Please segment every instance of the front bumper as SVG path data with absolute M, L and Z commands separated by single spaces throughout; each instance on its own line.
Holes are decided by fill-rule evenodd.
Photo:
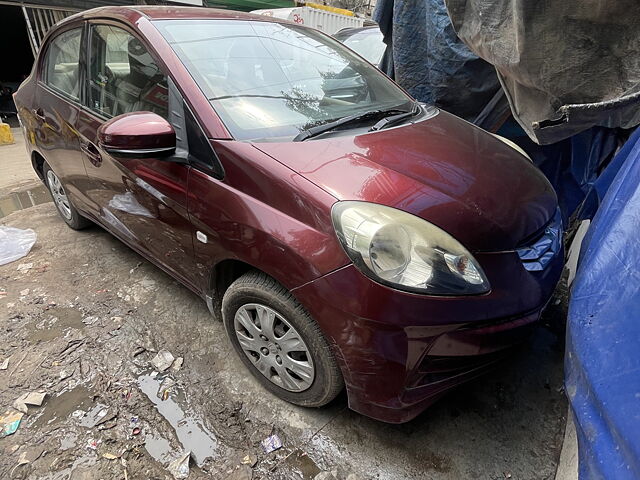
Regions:
M 438 297 L 413 294 L 395 290 L 372 281 L 353 266 L 349 265 L 294 290 L 294 294 L 317 321 L 330 342 L 341 365 L 348 393 L 350 408 L 365 415 L 391 423 L 401 423 L 411 420 L 452 387 L 480 375 L 527 337 L 552 294 L 562 272 L 563 254 L 561 249 L 543 271 L 527 271 L 516 252 L 476 254 L 476 258 L 483 268 L 491 284 L 491 291 L 484 295 L 452 297 Z

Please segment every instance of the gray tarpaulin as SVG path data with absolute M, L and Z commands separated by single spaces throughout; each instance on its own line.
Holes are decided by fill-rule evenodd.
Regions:
M 475 53 L 495 66 L 515 117 L 530 137 L 539 144 L 548 144 L 561 140 L 595 125 L 628 128 L 640 124 L 640 0 L 445 0 L 452 23 L 458 35 Z

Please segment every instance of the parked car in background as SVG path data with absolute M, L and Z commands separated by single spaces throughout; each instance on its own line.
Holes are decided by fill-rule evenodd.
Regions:
M 353 50 L 374 65 L 378 66 L 381 62 L 387 45 L 383 41 L 383 35 L 378 26 L 374 25 L 360 28 L 345 28 L 334 34 L 335 38 Z
M 445 112 L 416 102 L 376 69 L 326 34 L 282 20 L 211 9 L 168 7 L 106 7 L 80 13 L 63 21 L 48 34 L 30 76 L 14 95 L 33 168 L 50 189 L 60 216 L 73 229 L 97 223 L 201 296 L 213 314 L 222 318 L 232 346 L 248 369 L 268 391 L 294 404 L 317 407 L 327 404 L 346 386 L 351 409 L 388 422 L 407 422 L 453 386 L 479 375 L 527 337 L 552 293 L 562 270 L 561 228 L 555 193 L 543 175 L 521 154 L 493 136 Z

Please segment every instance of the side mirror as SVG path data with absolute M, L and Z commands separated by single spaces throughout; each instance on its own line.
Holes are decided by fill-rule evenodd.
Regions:
M 155 113 L 147 112 L 133 112 L 114 117 L 102 125 L 97 132 L 99 146 L 108 153 L 114 156 L 140 158 L 152 158 L 166 156 L 173 154 L 176 148 L 176 135 L 172 126 L 163 118 Z

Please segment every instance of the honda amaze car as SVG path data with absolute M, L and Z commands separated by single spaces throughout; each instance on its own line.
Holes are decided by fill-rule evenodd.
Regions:
M 477 376 L 525 339 L 554 290 L 562 268 L 561 228 L 554 191 L 540 172 L 521 154 L 495 137 L 445 112 L 417 102 L 374 67 L 330 37 L 315 30 L 273 18 L 207 9 L 168 7 L 106 7 L 77 14 L 60 23 L 47 35 L 30 76 L 15 95 L 32 165 L 49 188 L 61 218 L 74 230 L 96 223 L 200 295 L 214 316 L 222 319 L 231 344 L 246 367 L 268 391 L 294 404 L 315 407 L 329 403 L 345 386 L 351 409 L 387 422 L 407 422 L 453 386 Z

